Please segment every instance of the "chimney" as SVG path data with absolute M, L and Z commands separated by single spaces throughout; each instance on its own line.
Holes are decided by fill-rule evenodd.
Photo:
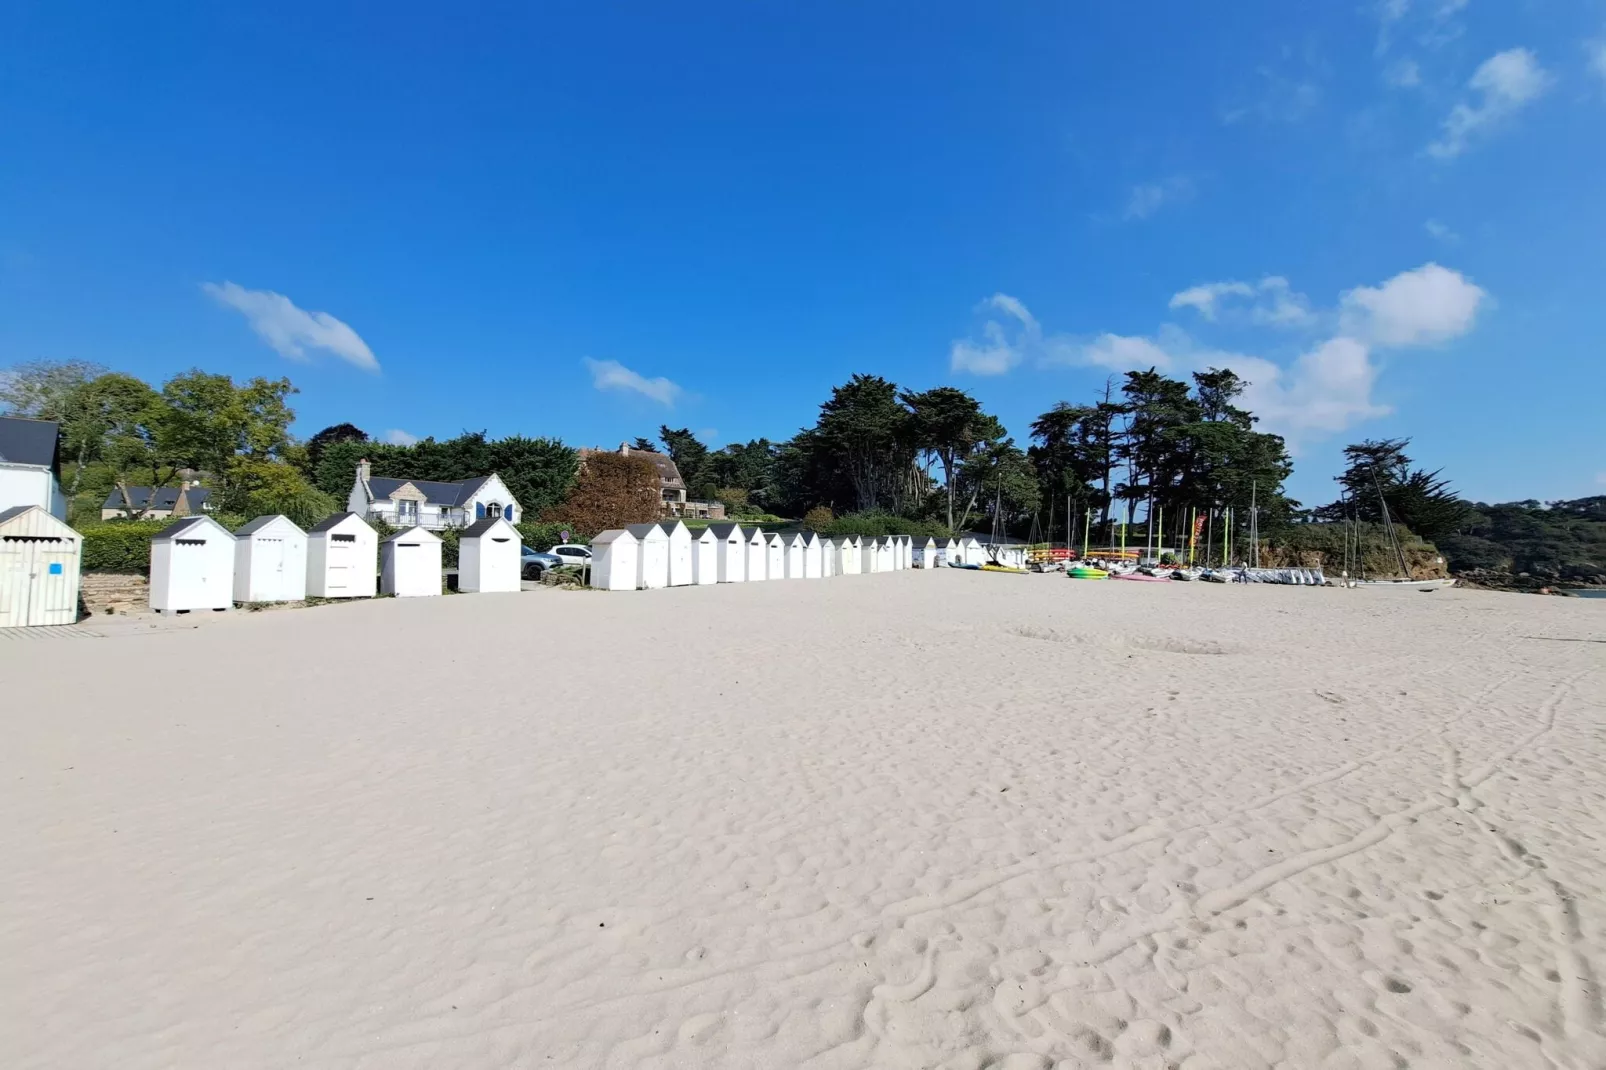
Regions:
M 371 466 L 368 458 L 361 458 L 357 465 L 357 474 L 359 481 L 365 484 L 370 480 L 371 472 Z

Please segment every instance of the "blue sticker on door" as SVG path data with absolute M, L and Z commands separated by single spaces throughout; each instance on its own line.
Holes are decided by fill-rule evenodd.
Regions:
M 50 575 L 59 575 L 63 574 L 63 567 L 61 563 L 50 563 L 48 571 Z

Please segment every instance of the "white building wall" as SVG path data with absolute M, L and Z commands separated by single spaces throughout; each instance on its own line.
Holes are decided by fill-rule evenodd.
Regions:
M 801 579 L 806 577 L 804 541 L 802 535 L 783 536 L 783 543 L 785 579 Z
M 650 534 L 640 539 L 637 554 L 637 573 L 635 586 L 639 589 L 657 589 L 669 586 L 669 539 L 661 530 L 655 527 L 656 536 Z
M 518 532 L 511 525 L 504 523 L 492 528 L 482 535 L 461 540 L 459 546 L 458 590 L 465 593 L 515 593 L 521 590 L 521 552 Z
M 738 527 L 732 530 L 726 538 L 716 544 L 716 574 L 718 583 L 745 582 L 747 575 L 747 549 L 745 533 Z
M 380 592 L 398 597 L 417 597 L 440 596 L 442 592 L 442 544 L 438 537 L 420 527 L 416 527 L 386 540 L 380 547 Z
M 692 584 L 697 585 L 709 585 L 718 582 L 720 540 L 705 530 L 692 540 L 691 548 L 692 560 Z
M 769 578 L 768 562 L 769 558 L 767 540 L 761 531 L 754 529 L 748 536 L 746 547 L 747 552 L 746 561 L 747 572 L 746 579 L 750 582 L 763 581 Z
M 349 517 L 329 531 L 309 533 L 307 544 L 307 596 L 323 598 L 372 598 L 377 592 L 378 546 L 377 533 L 365 522 L 355 517 Z
M 778 534 L 772 534 L 765 537 L 765 564 L 767 577 L 772 580 L 785 578 L 785 549 L 783 539 Z
M 668 534 L 667 552 L 668 558 L 668 576 L 667 585 L 673 587 L 693 584 L 693 551 L 692 536 L 683 523 L 676 525 Z
M 66 517 L 65 500 L 51 471 L 30 466 L 17 466 L 0 463 L 0 511 L 19 506 L 37 506 L 63 521 Z
M 203 521 L 187 528 L 175 538 L 151 542 L 150 608 L 159 612 L 187 612 L 193 610 L 224 610 L 232 607 L 236 541 L 232 534 L 211 521 Z
M 638 568 L 638 542 L 634 536 L 622 530 L 610 530 L 600 534 L 590 542 L 593 555 L 590 572 L 590 586 L 606 590 L 635 590 Z
M 233 597 L 236 602 L 274 602 L 297 601 L 305 599 L 307 583 L 307 538 L 300 528 L 286 518 L 252 533 L 237 537 Z

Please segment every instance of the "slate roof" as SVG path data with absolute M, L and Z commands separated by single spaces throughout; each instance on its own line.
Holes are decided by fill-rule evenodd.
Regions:
M 57 468 L 59 428 L 57 422 L 11 417 L 0 417 L 0 462 L 53 469 Z
M 745 534 L 741 529 L 740 525 L 735 523 L 716 523 L 707 526 L 707 530 L 713 534 L 722 541 L 728 541 L 732 532 L 736 532 L 740 538 L 745 538 Z
M 349 512 L 339 512 L 331 515 L 310 529 L 308 533 L 315 533 L 328 532 L 348 518 L 362 519 L 357 514 Z
M 198 525 L 205 525 L 210 524 L 221 528 L 215 521 L 203 516 L 192 516 L 180 520 L 164 529 L 152 538 L 152 542 L 167 542 L 179 537 Z
M 656 523 L 646 523 L 644 524 L 627 525 L 625 529 L 639 540 L 645 539 L 650 534 L 654 532 L 664 530 Z
M 673 518 L 664 520 L 658 522 L 658 526 L 664 530 L 667 534 L 673 535 L 677 527 L 685 527 L 683 521 L 678 518 Z M 691 529 L 687 528 L 688 532 Z
M 461 530 L 460 538 L 469 538 L 482 536 L 502 522 L 500 517 L 487 517 L 471 524 Z
M 423 535 L 435 541 L 440 542 L 439 536 L 419 526 L 415 525 L 393 533 L 381 541 L 385 543 L 394 542 L 404 537 Z
M 369 477 L 367 483 L 374 500 L 388 500 L 395 491 L 410 484 L 424 494 L 428 504 L 455 507 L 463 504 L 489 480 L 489 475 L 460 481 L 437 481 L 384 477 Z
M 24 505 L 26 506 L 16 506 L 0 511 L 0 524 L 3 524 L 16 517 L 31 508 L 38 508 L 35 506 Z
M 155 490 L 155 502 L 149 505 L 149 509 L 171 511 L 176 506 L 180 492 L 177 487 L 166 487 Z M 187 505 L 192 513 L 202 513 L 204 504 L 210 500 L 211 493 L 208 488 L 193 487 L 184 492 Z M 146 509 L 152 493 L 152 488 L 129 486 L 128 491 L 129 499 L 134 509 Z M 102 505 L 102 509 L 124 509 L 123 493 L 114 487 L 109 493 Z

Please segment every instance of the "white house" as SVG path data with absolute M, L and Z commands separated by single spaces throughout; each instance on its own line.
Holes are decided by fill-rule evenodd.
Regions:
M 357 515 L 348 512 L 333 515 L 312 528 L 307 534 L 307 593 L 309 597 L 332 598 L 370 598 L 375 596 L 377 587 L 378 557 L 377 533 Z
M 669 585 L 669 534 L 656 523 L 629 525 L 627 529 L 638 541 L 636 584 L 637 589 L 659 589 Z
M 768 543 L 766 535 L 760 528 L 755 527 L 746 531 L 747 540 L 746 545 L 746 579 L 750 582 L 763 581 L 770 578 L 768 562 Z
M 718 583 L 743 582 L 747 577 L 747 536 L 738 524 L 710 524 L 706 530 L 716 541 L 716 575 Z
M 210 490 L 186 479 L 177 487 L 158 487 L 126 485 L 114 487 L 103 501 L 101 509 L 101 519 L 108 520 L 120 518 L 139 519 L 161 519 L 194 515 L 204 515 L 214 511 Z
M 697 585 L 711 585 L 719 582 L 720 549 L 727 544 L 709 526 L 704 528 L 691 537 L 692 584 Z
M 693 549 L 691 532 L 680 519 L 671 519 L 658 522 L 668 537 L 668 587 L 691 585 L 694 581 L 693 572 Z
M 224 610 L 232 607 L 236 541 L 233 534 L 209 517 L 191 517 L 171 525 L 152 538 L 149 592 L 150 606 L 154 611 L 183 613 L 198 609 Z
M 348 496 L 348 510 L 364 518 L 383 521 L 394 527 L 420 526 L 432 531 L 465 527 L 478 520 L 499 516 L 517 525 L 522 517 L 522 509 L 496 473 L 459 481 L 442 481 L 372 476 L 370 462 L 365 459 L 358 462 L 354 484 Z
M 911 567 L 919 569 L 930 569 L 935 567 L 936 547 L 936 540 L 926 536 L 915 536 L 912 541 L 911 556 Z
M 639 542 L 631 531 L 623 529 L 610 529 L 599 534 L 591 540 L 592 560 L 590 574 L 590 586 L 606 590 L 634 590 L 637 585 Z
M 477 521 L 462 531 L 459 544 L 458 591 L 466 593 L 515 593 L 521 590 L 521 548 L 519 532 L 505 518 L 498 516 Z
M 18 505 L 0 509 L 0 628 L 73 624 L 77 619 L 81 566 L 82 535 L 40 505 Z
M 0 416 L 0 511 L 16 507 L 38 506 L 57 519 L 65 521 L 67 514 L 65 497 L 61 490 L 58 446 L 59 428 L 56 422 Z
M 416 525 L 387 537 L 380 545 L 380 589 L 382 593 L 400 597 L 417 597 L 438 596 L 442 595 L 442 542 L 438 535 Z
M 804 558 L 805 539 L 800 532 L 782 534 L 781 539 L 783 551 L 783 566 L 785 579 L 801 579 L 805 577 Z
M 259 517 L 236 530 L 233 594 L 234 601 L 247 603 L 300 601 L 306 597 L 307 577 L 307 535 L 283 514 Z
M 771 533 L 764 536 L 766 576 L 772 580 L 786 578 L 785 561 L 786 551 L 784 537 L 775 533 Z

